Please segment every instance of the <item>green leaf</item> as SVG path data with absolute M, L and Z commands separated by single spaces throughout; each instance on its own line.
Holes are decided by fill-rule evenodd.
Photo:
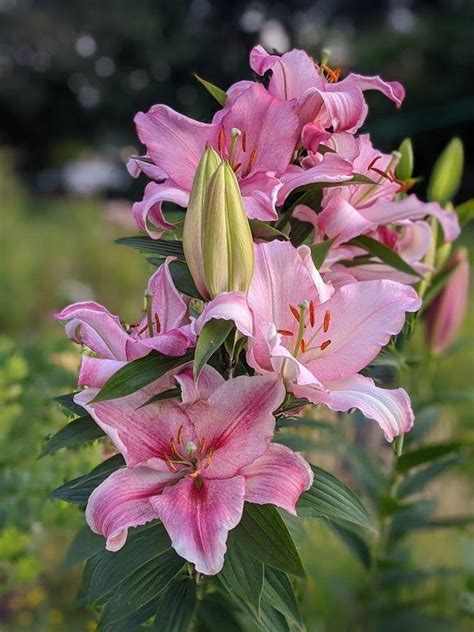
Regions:
M 148 621 L 154 616 L 157 604 L 154 600 L 135 610 L 119 621 L 115 621 L 110 624 L 104 621 L 104 625 L 99 624 L 97 628 L 97 632 L 130 632 L 140 630 L 142 630 L 142 625 Z
M 213 593 L 204 596 L 198 603 L 197 614 L 198 626 L 197 628 L 198 632 L 205 632 L 226 630 L 224 632 L 244 632 L 243 628 L 232 610 L 233 604 L 226 600 L 223 594 Z
M 450 262 L 448 264 L 434 275 L 431 280 L 428 289 L 423 298 L 423 304 L 418 313 L 418 316 L 422 315 L 433 301 L 439 294 L 450 278 L 452 274 L 456 269 L 458 264 Z
M 223 586 L 231 596 L 236 596 L 248 605 L 254 615 L 258 618 L 260 611 L 260 603 L 264 580 L 264 567 L 262 562 L 251 555 L 239 545 L 234 533 L 230 531 L 224 566 L 218 577 Z
M 298 505 L 298 515 L 305 516 L 322 517 L 330 519 L 338 519 L 359 525 L 367 529 L 373 530 L 373 524 L 364 506 L 358 497 L 343 483 L 331 474 L 320 468 L 312 465 L 314 480 L 312 487 L 301 495 Z
M 456 453 L 463 449 L 467 445 L 459 441 L 452 442 L 449 442 L 429 445 L 421 447 L 417 449 L 406 452 L 398 458 L 396 466 L 398 472 L 402 473 L 406 472 L 412 468 L 440 458 L 453 453 Z
M 249 222 L 253 238 L 258 239 L 265 241 L 272 241 L 276 239 L 284 241 L 288 241 L 288 236 L 283 233 L 269 224 L 259 220 L 249 220 Z
M 463 227 L 468 224 L 474 217 L 474 197 L 468 200 L 455 207 L 455 210 L 458 216 L 459 222 L 462 228 Z
M 181 388 L 176 388 L 174 389 L 170 389 L 168 390 L 153 396 L 146 401 L 140 406 L 139 406 L 137 410 L 144 407 L 156 402 L 166 400 L 179 398 L 181 395 Z
M 384 263 L 400 271 L 413 276 L 417 277 L 421 276 L 394 251 L 377 240 L 365 235 L 363 235 L 349 241 L 348 243 L 362 248 L 379 259 Z
M 126 579 L 119 584 L 103 608 L 100 621 L 100 632 L 117 632 L 117 625 L 122 620 L 156 599 L 168 585 L 173 578 L 180 572 L 184 564 L 184 560 L 177 555 L 173 549 L 169 549 L 163 553 L 149 560 L 135 571 L 128 575 Z
M 208 81 L 202 78 L 194 72 L 194 76 L 206 89 L 216 100 L 222 107 L 225 105 L 227 99 L 227 95 L 225 91 Z
M 83 416 L 87 414 L 86 410 L 79 405 L 75 403 L 74 398 L 80 391 L 76 391 L 74 392 L 55 397 L 53 400 L 67 410 L 72 413 L 79 416 Z
M 99 392 L 91 403 L 97 403 L 102 401 L 120 398 L 135 392 L 158 379 L 171 370 L 179 366 L 188 362 L 192 359 L 192 353 L 177 357 L 169 356 L 164 355 L 156 351 L 152 351 L 146 356 L 135 360 L 128 363 L 113 374 Z
M 264 632 L 290 632 L 290 628 L 284 615 L 268 603 L 263 603 L 261 609 L 261 614 L 260 621 L 257 622 L 257 627 Z
M 195 351 L 195 356 L 193 368 L 195 379 L 197 379 L 206 363 L 213 354 L 223 343 L 235 325 L 233 321 L 220 319 L 212 319 L 203 326 L 199 336 Z
M 427 190 L 427 196 L 429 201 L 436 201 L 443 205 L 447 202 L 453 199 L 460 185 L 463 171 L 464 155 L 464 151 L 462 141 L 456 137 L 451 140 L 439 156 L 432 171 Z
M 290 534 L 283 520 L 275 507 L 271 505 L 258 505 L 246 502 L 242 519 L 234 532 L 237 542 L 252 555 L 269 566 L 300 577 L 304 577 L 304 570 L 300 558 Z
M 329 250 L 334 242 L 334 238 L 332 239 L 328 239 L 318 244 L 310 245 L 312 259 L 315 266 L 318 270 L 322 266 Z
M 152 239 L 146 236 L 134 236 L 117 239 L 115 243 L 133 248 L 145 253 L 153 254 L 158 257 L 165 258 L 169 256 L 174 256 L 184 261 L 184 255 L 182 242 L 178 240 Z
M 327 523 L 328 528 L 338 537 L 366 568 L 370 568 L 371 564 L 371 553 L 368 544 L 362 536 L 354 530 L 354 526 L 350 523 L 338 522 L 328 520 Z
M 83 526 L 77 533 L 74 539 L 68 549 L 63 564 L 64 567 L 68 568 L 91 557 L 100 551 L 104 550 L 105 546 L 105 541 L 104 537 L 91 531 L 88 526 Z
M 319 190 L 324 188 L 330 188 L 353 185 L 360 184 L 365 184 L 376 185 L 377 183 L 370 178 L 362 174 L 353 174 L 353 177 L 347 180 L 343 180 L 339 182 L 316 182 L 309 184 L 303 185 L 295 189 L 294 192 L 298 192 Z
M 187 632 L 189 628 L 197 604 L 196 591 L 196 583 L 194 577 L 184 576 L 177 576 L 172 580 L 160 601 L 156 615 L 154 626 L 151 628 L 156 632 Z
M 170 538 L 161 522 L 154 522 L 141 527 L 130 530 L 127 540 L 123 548 L 116 552 L 111 552 L 104 550 L 87 561 L 84 573 L 84 581 L 81 593 L 83 600 L 88 604 L 103 604 L 120 585 L 127 582 L 129 577 L 150 561 L 171 550 Z
M 292 621 L 299 627 L 303 624 L 297 601 L 294 592 L 293 587 L 287 575 L 281 571 L 269 567 L 265 567 L 265 580 L 263 592 L 263 600 L 278 611 L 288 619 Z
M 50 497 L 54 499 L 84 506 L 86 505 L 90 495 L 98 485 L 102 483 L 108 476 L 121 467 L 125 465 L 122 455 L 118 454 L 110 458 L 96 467 L 89 473 L 67 482 L 51 492 Z
M 82 417 L 75 419 L 68 424 L 51 437 L 45 444 L 42 449 L 39 458 L 54 453 L 62 448 L 69 447 L 94 440 L 105 436 L 104 432 L 95 422 L 90 415 L 87 414 Z
M 177 289 L 184 294 L 193 298 L 203 299 L 201 295 L 197 289 L 187 264 L 178 260 L 170 262 L 169 267 L 170 274 Z
M 414 165 L 414 158 L 412 142 L 410 138 L 405 138 L 400 145 L 398 149 L 401 155 L 401 156 L 395 171 L 396 178 L 403 181 L 408 181 L 412 177 Z

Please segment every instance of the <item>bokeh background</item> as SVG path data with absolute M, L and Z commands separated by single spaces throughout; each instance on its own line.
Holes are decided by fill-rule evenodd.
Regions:
M 64 480 L 89 469 L 100 456 L 97 445 L 37 461 L 42 440 L 65 422 L 64 414 L 50 402 L 53 395 L 73 390 L 80 352 L 64 340 L 62 328 L 51 319 L 54 311 L 75 300 L 97 300 L 128 321 L 136 319 L 150 267 L 139 254 L 112 244 L 114 238 L 136 233 L 130 214 L 131 201 L 140 198 L 145 182 L 131 180 L 124 166 L 129 155 L 140 152 L 133 125 L 133 115 L 160 101 L 201 120 L 209 120 L 216 105 L 193 77 L 193 71 L 223 88 L 250 75 L 247 52 L 257 42 L 282 52 L 294 46 L 306 48 L 317 60 L 323 47 L 331 50 L 331 66 L 403 82 L 408 95 L 400 112 L 378 94 L 367 94 L 371 110 L 363 131 L 370 131 L 376 144 L 385 150 L 394 150 L 405 136 L 413 137 L 417 175 L 423 178 L 417 189 L 421 196 L 436 156 L 453 136 L 461 136 L 466 148 L 466 164 L 459 202 L 474 196 L 474 4 L 468 0 L 335 0 L 268 2 L 205 0 L 81 0 L 0 0 L 0 631 L 95 630 L 94 616 L 75 602 L 80 570 L 63 565 L 64 552 L 82 517 L 74 508 L 45 499 L 49 491 Z M 364 583 L 357 563 L 327 529 L 312 523 L 308 548 L 311 590 L 303 597 L 309 632 L 349 630 Z M 472 377 L 474 369 L 472 305 L 458 343 L 429 376 L 410 377 L 416 386 L 457 394 L 440 408 L 440 420 L 434 431 L 442 440 L 472 428 Z M 468 528 L 455 531 L 442 529 L 416 535 L 417 556 L 439 566 L 461 563 L 463 578 L 446 576 L 439 603 L 450 614 L 459 612 L 459 630 L 471 630 L 469 592 L 474 571 L 474 551 Z M 451 473 L 429 491 L 447 512 L 472 513 L 471 463 Z M 468 229 L 461 240 L 470 247 L 473 235 Z M 331 467 L 344 471 L 343 459 Z

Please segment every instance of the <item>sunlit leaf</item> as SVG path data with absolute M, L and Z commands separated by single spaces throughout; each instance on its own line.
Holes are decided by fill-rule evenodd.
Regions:
M 194 76 L 206 89 L 216 100 L 222 107 L 225 105 L 227 98 L 226 92 L 217 86 L 206 80 L 202 78 L 194 72 Z

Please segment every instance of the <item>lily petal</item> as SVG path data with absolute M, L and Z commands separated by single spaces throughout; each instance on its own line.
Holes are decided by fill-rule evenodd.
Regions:
M 245 477 L 245 500 L 257 504 L 273 504 L 284 509 L 293 515 L 296 515 L 296 504 L 301 494 L 311 486 L 313 481 L 313 473 L 309 465 L 302 457 L 285 446 L 277 444 L 272 444 L 265 453 L 248 466 L 242 469 L 240 473 Z
M 228 531 L 236 526 L 241 518 L 244 504 L 245 480 L 243 476 L 236 476 L 223 480 L 200 479 L 199 484 L 188 475 L 176 485 L 166 488 L 161 495 L 153 497 L 151 501 L 154 510 L 162 521 L 171 538 L 172 545 L 179 555 L 195 564 L 196 571 L 209 575 L 217 574 L 223 567 Z
M 146 186 L 143 200 L 134 204 L 132 208 L 132 214 L 140 230 L 149 234 L 150 237 L 157 239 L 161 237 L 163 232 L 171 230 L 176 227 L 177 223 L 171 223 L 166 220 L 163 214 L 162 207 L 162 202 L 172 202 L 182 207 L 186 207 L 189 200 L 189 192 L 182 189 L 168 180 L 165 184 L 159 184 L 152 182 Z

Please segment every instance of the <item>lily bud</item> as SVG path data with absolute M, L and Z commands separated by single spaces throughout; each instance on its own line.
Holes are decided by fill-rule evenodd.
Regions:
M 245 212 L 239 186 L 233 170 L 228 162 L 222 162 L 216 171 L 208 188 L 203 213 L 202 236 L 202 248 L 205 280 L 208 291 L 212 299 L 222 292 L 231 291 L 240 291 L 247 292 L 253 274 L 254 264 L 253 242 L 249 222 Z
M 199 163 L 193 182 L 188 207 L 186 212 L 183 230 L 183 248 L 187 264 L 197 289 L 203 297 L 208 298 L 209 294 L 206 286 L 201 248 L 202 236 L 203 208 L 207 189 L 213 175 L 222 161 L 219 156 L 212 148 L 207 148 L 203 154 Z
M 462 323 L 466 312 L 469 286 L 469 263 L 466 249 L 461 247 L 453 256 L 448 265 L 456 266 L 442 291 L 430 305 L 426 311 L 427 323 L 427 335 L 429 347 L 433 353 L 438 354 L 448 348 L 453 341 Z

